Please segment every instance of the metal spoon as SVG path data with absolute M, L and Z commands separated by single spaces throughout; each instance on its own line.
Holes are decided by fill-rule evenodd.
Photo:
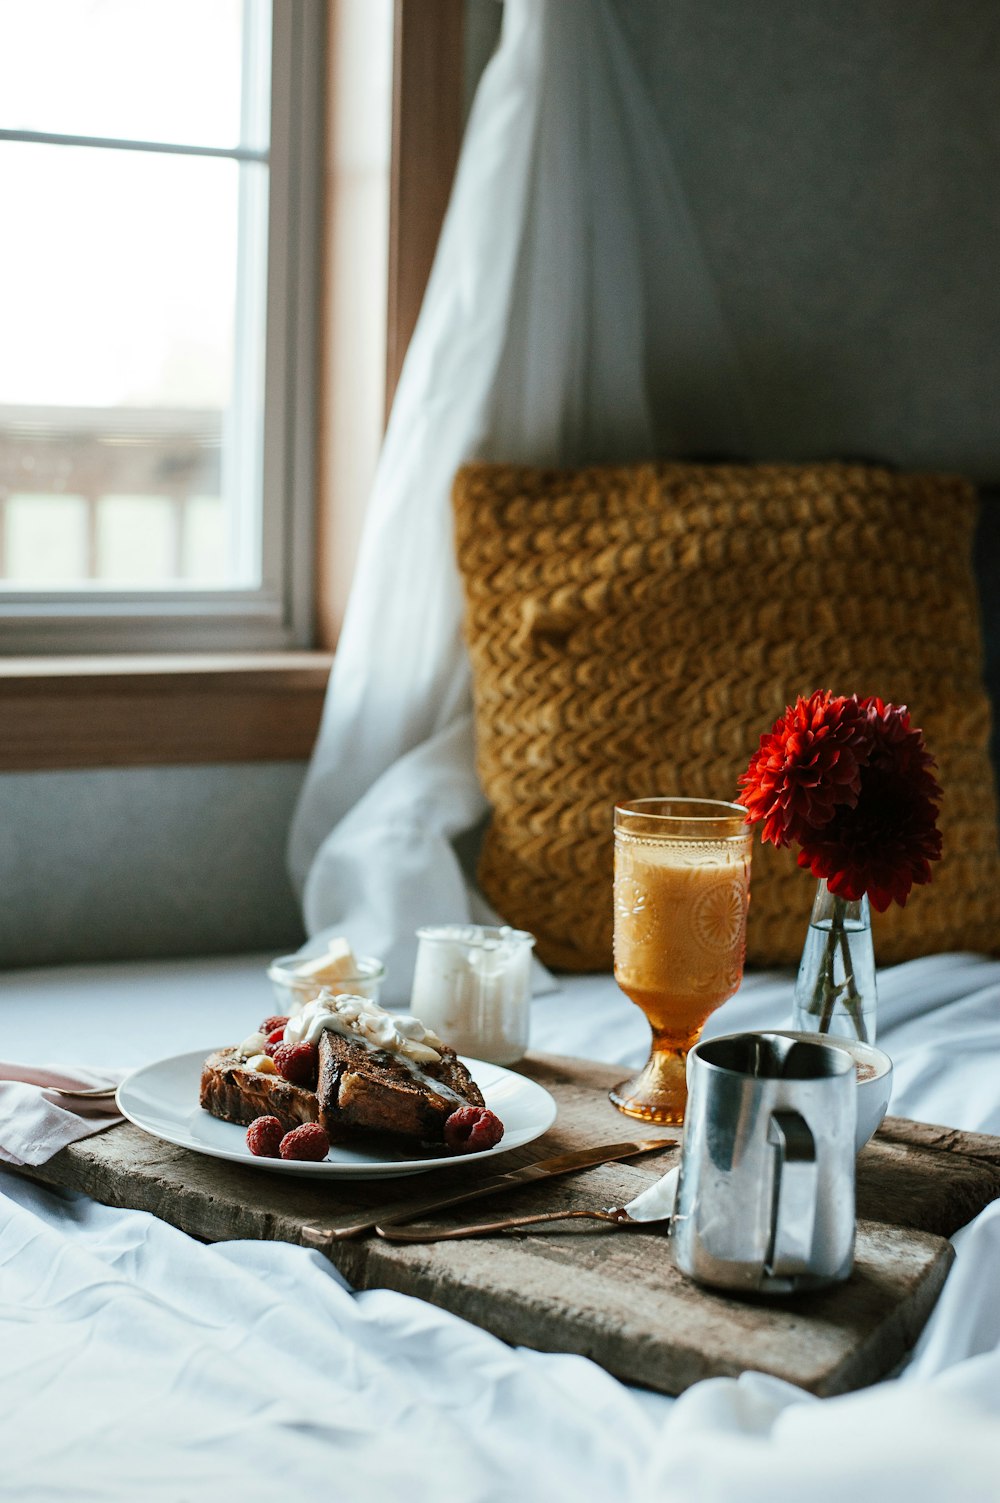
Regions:
M 54 1086 L 48 1086 L 44 1088 L 46 1091 L 69 1098 L 80 1099 L 95 1099 L 105 1097 L 113 1097 L 117 1090 L 117 1084 L 105 1087 L 81 1089 L 62 1088 Z
M 648 1225 L 652 1219 L 669 1220 L 669 1216 L 640 1220 L 633 1217 L 625 1207 L 609 1207 L 601 1209 L 576 1209 L 507 1218 L 493 1222 L 482 1222 L 444 1230 L 375 1226 L 376 1234 L 387 1241 L 401 1243 L 421 1243 L 481 1236 L 563 1220 L 582 1218 L 596 1220 L 622 1227 Z

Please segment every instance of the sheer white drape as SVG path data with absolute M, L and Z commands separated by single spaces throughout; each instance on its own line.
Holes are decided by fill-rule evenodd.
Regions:
M 730 447 L 742 447 L 740 381 L 667 146 L 623 23 L 623 0 L 507 0 L 501 44 L 480 82 L 425 302 L 400 380 L 379 466 L 320 735 L 293 824 L 289 858 L 310 935 L 336 930 L 388 963 L 387 1000 L 406 1001 L 418 924 L 486 916 L 453 844 L 488 812 L 475 775 L 469 668 L 461 636 L 461 592 L 453 555 L 450 488 L 459 464 L 474 458 L 543 464 L 643 458 L 655 453 L 694 453 L 719 441 L 717 414 L 730 413 Z

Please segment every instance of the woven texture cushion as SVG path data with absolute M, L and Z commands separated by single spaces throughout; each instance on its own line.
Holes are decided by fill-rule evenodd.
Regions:
M 982 684 L 978 611 L 971 557 L 977 498 L 961 479 L 843 464 L 711 466 L 671 463 L 560 472 L 488 464 L 462 469 L 454 487 L 457 553 L 466 595 L 466 637 L 473 667 L 478 770 L 493 811 L 478 869 L 482 889 L 507 922 L 535 932 L 542 960 L 575 971 L 611 967 L 612 808 L 622 798 L 670 794 L 730 799 L 760 735 L 796 696 L 820 688 L 905 702 L 926 736 L 946 795 L 941 817 L 945 853 L 930 887 L 915 889 L 906 907 L 874 916 L 878 960 L 883 963 L 954 949 L 995 950 L 1000 942 L 1000 859 L 993 775 L 989 759 L 990 709 Z M 747 963 L 772 966 L 798 963 L 814 891 L 813 879 L 795 865 L 795 854 L 756 844 L 753 870 Z

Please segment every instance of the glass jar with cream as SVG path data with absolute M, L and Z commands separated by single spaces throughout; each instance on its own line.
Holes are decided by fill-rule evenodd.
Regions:
M 416 932 L 419 942 L 411 1003 L 412 1012 L 463 1055 L 502 1065 L 512 1065 L 526 1053 L 529 1035 L 531 984 L 531 953 L 535 940 L 530 933 L 509 928 L 466 924 L 423 927 Z

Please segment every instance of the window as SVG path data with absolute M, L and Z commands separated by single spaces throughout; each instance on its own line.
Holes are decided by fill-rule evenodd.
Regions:
M 194 649 L 274 649 L 308 645 L 311 627 L 316 328 L 324 5 L 295 0 L 0 0 L 0 184 L 6 224 L 0 250 L 0 643 L 5 654 Z

